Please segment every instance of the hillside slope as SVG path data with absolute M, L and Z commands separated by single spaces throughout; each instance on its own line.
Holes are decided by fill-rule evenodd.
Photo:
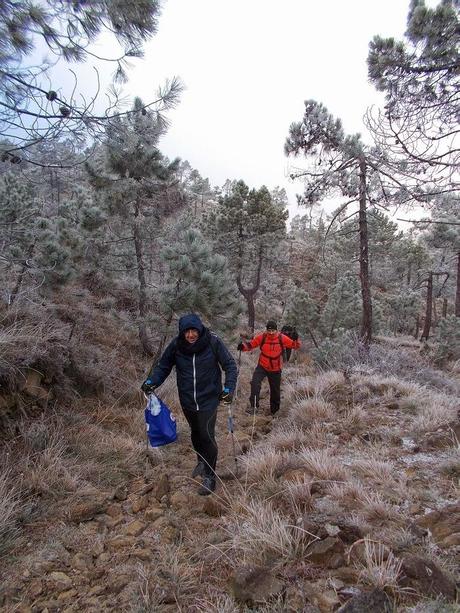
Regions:
M 427 379 L 425 386 L 403 377 L 379 373 L 374 365 L 316 374 L 302 358 L 284 369 L 283 408 L 278 417 L 246 414 L 246 397 L 255 356 L 243 354 L 239 396 L 234 404 L 237 463 L 223 407 L 218 421 L 219 485 L 215 495 L 203 499 L 195 494 L 198 483 L 189 477 L 195 462 L 186 425 L 178 409 L 173 380 L 162 387 L 163 395 L 178 416 L 180 435 L 177 444 L 146 452 L 141 399 L 109 406 L 87 400 L 76 403 L 72 413 L 58 411 L 17 426 L 17 437 L 8 444 L 9 474 L 3 481 L 3 520 L 0 604 L 3 611 L 240 611 L 245 610 L 270 611 L 454 611 L 460 547 L 459 462 L 460 427 L 457 396 L 437 390 Z M 17 481 L 16 498 L 5 487 L 15 473 Z M 447 375 L 436 373 L 436 384 Z M 449 378 L 454 388 L 459 380 Z M 261 406 L 268 409 L 267 396 Z

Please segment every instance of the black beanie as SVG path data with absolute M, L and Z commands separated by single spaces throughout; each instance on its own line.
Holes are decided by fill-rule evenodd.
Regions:
M 277 325 L 276 321 L 272 320 L 268 320 L 266 326 L 267 329 L 272 329 L 277 330 Z

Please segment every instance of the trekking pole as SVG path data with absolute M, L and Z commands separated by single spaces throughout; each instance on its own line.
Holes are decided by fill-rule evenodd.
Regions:
M 228 425 L 228 430 L 231 434 L 232 441 L 233 453 L 235 465 L 235 476 L 238 477 L 238 467 L 236 451 L 234 431 L 234 424 L 232 406 L 231 402 L 228 406 L 228 419 L 227 417 Z M 238 366 L 237 373 L 237 379 L 234 392 L 233 399 L 236 400 L 238 392 L 239 375 L 241 362 L 241 350 L 239 350 Z

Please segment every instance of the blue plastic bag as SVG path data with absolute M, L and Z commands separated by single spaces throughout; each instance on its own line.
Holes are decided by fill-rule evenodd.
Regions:
M 155 394 L 150 394 L 147 401 L 147 405 L 145 409 L 145 419 L 148 439 L 151 446 L 156 447 L 162 446 L 174 442 L 177 438 L 177 429 L 175 419 L 167 405 Z

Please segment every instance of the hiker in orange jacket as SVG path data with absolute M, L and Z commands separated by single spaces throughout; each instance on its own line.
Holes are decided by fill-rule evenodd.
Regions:
M 240 342 L 238 345 L 238 350 L 243 351 L 250 351 L 259 346 L 260 350 L 259 360 L 251 381 L 251 394 L 249 400 L 250 405 L 248 411 L 254 413 L 258 411 L 261 385 L 264 378 L 267 377 L 270 389 L 270 409 L 272 416 L 280 409 L 280 393 L 283 349 L 297 349 L 301 346 L 297 331 L 292 332 L 290 337 L 277 332 L 277 324 L 274 320 L 269 320 L 266 325 L 266 332 L 260 333 L 251 340 L 246 342 Z

